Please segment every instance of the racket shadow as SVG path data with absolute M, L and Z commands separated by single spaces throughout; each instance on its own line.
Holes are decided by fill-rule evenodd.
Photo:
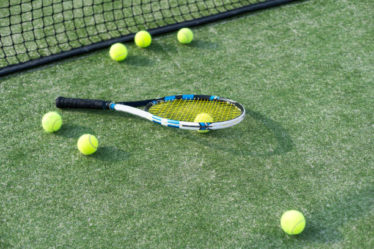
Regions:
M 246 110 L 246 117 L 241 123 L 233 127 L 227 129 L 212 131 L 208 133 L 204 134 L 195 133 L 182 134 L 186 138 L 196 143 L 207 147 L 237 155 L 247 155 L 261 157 L 265 157 L 287 153 L 293 149 L 294 144 L 286 129 L 281 126 L 281 124 L 257 112 L 250 110 Z
M 287 153 L 293 149 L 294 144 L 286 129 L 283 128 L 281 124 L 257 112 L 250 110 L 246 110 L 246 117 L 241 123 L 231 128 L 213 131 L 202 134 L 195 132 L 183 131 L 178 129 L 166 128 L 174 131 L 179 136 L 191 141 L 199 146 L 203 145 L 207 147 L 237 155 L 243 156 L 247 155 L 261 157 L 265 157 Z M 134 117 L 128 114 L 109 111 L 95 110 L 77 110 L 69 110 L 69 112 L 91 114 L 108 117 L 108 116 L 123 117 Z M 83 133 L 91 132 L 86 127 L 74 126 L 78 129 L 71 129 L 72 131 L 67 131 L 63 130 L 60 134 L 64 136 L 77 137 Z M 110 160 L 103 156 L 102 160 Z M 121 157 L 126 159 L 126 156 Z M 160 128 L 156 126 L 155 129 Z M 66 129 L 70 130 L 68 126 Z

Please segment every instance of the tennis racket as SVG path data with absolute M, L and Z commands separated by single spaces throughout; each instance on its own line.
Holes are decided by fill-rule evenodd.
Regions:
M 58 97 L 56 100 L 56 106 L 63 109 L 74 108 L 90 109 L 111 110 L 119 111 L 132 114 L 164 126 L 182 129 L 193 130 L 213 130 L 227 128 L 235 125 L 241 122 L 244 118 L 245 114 L 245 110 L 243 106 L 237 102 L 216 96 L 204 95 L 174 95 L 155 99 L 127 102 L 116 102 L 91 99 L 85 99 Z M 207 113 L 213 118 L 213 122 L 195 122 L 195 117 L 201 113 Z M 145 106 L 144 110 L 136 108 L 141 106 Z

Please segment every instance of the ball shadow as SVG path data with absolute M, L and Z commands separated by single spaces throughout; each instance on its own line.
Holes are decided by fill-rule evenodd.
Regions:
M 112 146 L 101 146 L 103 147 L 99 147 L 99 148 L 95 154 L 93 155 L 93 159 L 94 158 L 101 161 L 110 162 L 115 162 L 124 161 L 129 159 L 130 155 L 129 153 L 116 147 Z
M 149 59 L 149 57 L 137 55 L 130 55 L 122 62 L 132 66 L 130 65 L 134 66 L 143 67 L 149 66 L 153 64 L 151 59 Z
M 162 46 L 160 43 L 156 42 L 152 42 L 152 45 L 148 48 L 147 49 L 152 52 L 157 53 L 163 53 L 163 55 L 166 51 L 166 54 L 172 53 L 176 53 L 177 51 L 176 47 L 171 44 L 168 43 L 167 46 L 167 48 Z M 166 47 L 166 44 L 165 45 Z
M 61 128 L 56 134 L 58 136 L 60 136 L 68 138 L 78 138 L 83 134 L 90 133 L 88 134 L 93 134 L 94 132 L 92 129 L 85 126 L 83 126 L 72 124 L 63 124 Z
M 217 50 L 219 48 L 219 44 L 214 42 L 199 40 L 195 40 L 188 44 L 187 44 L 183 46 L 188 46 L 194 48 L 210 50 Z

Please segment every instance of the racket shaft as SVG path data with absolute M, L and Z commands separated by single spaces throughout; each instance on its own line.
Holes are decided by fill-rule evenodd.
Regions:
M 114 104 L 114 110 L 123 112 L 127 113 L 140 117 L 147 119 L 151 121 L 152 121 L 152 116 L 154 116 L 150 113 L 137 108 L 125 105 L 119 104 Z

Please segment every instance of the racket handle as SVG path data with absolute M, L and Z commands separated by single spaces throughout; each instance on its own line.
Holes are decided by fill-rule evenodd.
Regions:
M 56 107 L 64 109 L 65 108 L 72 108 L 89 109 L 93 109 L 108 110 L 109 108 L 110 101 L 99 100 L 89 99 L 69 98 L 62 97 L 58 97 L 57 99 L 56 97 Z

